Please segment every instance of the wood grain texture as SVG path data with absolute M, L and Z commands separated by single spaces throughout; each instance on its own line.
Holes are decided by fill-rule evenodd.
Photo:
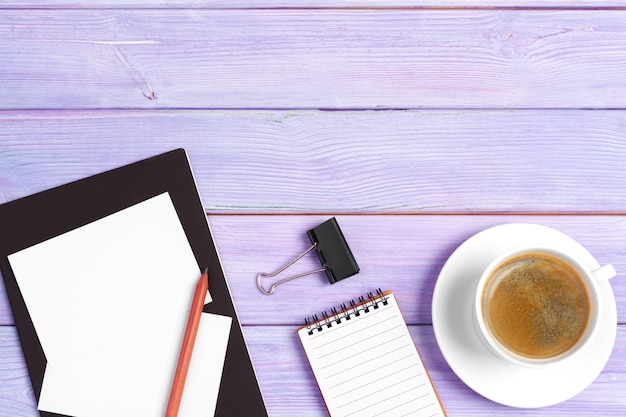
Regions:
M 359 274 L 333 285 L 329 284 L 324 274 L 299 279 L 280 286 L 272 296 L 263 295 L 256 286 L 256 274 L 260 272 L 272 272 L 310 247 L 305 231 L 328 219 L 326 215 L 297 216 L 210 216 L 209 219 L 223 266 L 241 322 L 245 325 L 301 325 L 306 317 L 378 288 L 393 290 L 403 311 L 406 321 L 411 324 L 431 324 L 432 295 L 437 277 L 446 260 L 459 245 L 474 234 L 489 227 L 512 222 L 530 222 L 552 227 L 576 239 L 602 264 L 611 263 L 619 274 L 611 282 L 618 306 L 626 305 L 626 259 L 623 254 L 626 243 L 626 218 L 622 216 L 374 216 L 366 215 L 336 217 L 361 269 Z M 315 255 L 311 253 L 285 274 L 292 274 L 317 269 L 320 265 Z M 0 324 L 14 324 L 3 291 L 0 306 Z M 618 321 L 626 324 L 626 310 L 618 308 Z
M 561 404 L 543 409 L 525 410 L 516 409 L 496 404 L 477 395 L 465 385 L 452 373 L 439 351 L 430 326 L 410 326 L 410 331 L 436 388 L 449 415 L 490 416 L 589 416 L 590 409 L 584 405 L 589 401 L 594 401 L 594 415 L 618 415 L 626 411 L 626 401 L 621 393 L 626 385 L 623 369 L 625 365 L 623 350 L 626 342 L 626 333 L 620 328 L 617 342 L 610 360 L 601 376 L 582 393 L 570 400 Z M 291 334 L 294 328 L 273 328 L 263 329 L 254 327 L 245 329 L 246 336 L 252 344 L 252 355 L 255 366 L 272 382 L 265 385 L 262 377 L 260 381 L 271 416 L 327 416 L 306 359 L 296 339 Z M 300 385 L 296 391 L 292 386 L 287 392 L 298 392 L 298 398 L 284 398 L 281 394 L 291 379 L 293 375 Z M 285 357 L 302 359 L 293 364 L 285 362 L 279 358 Z M 272 334 L 281 336 L 273 339 Z
M 183 9 L 119 10 L 20 10 L 4 9 L 0 15 L 0 109 L 171 108 L 376 109 L 399 108 L 626 108 L 626 10 L 324 10 L 187 10 Z
M 327 215 L 312 216 L 210 216 L 209 220 L 242 323 L 253 324 L 302 325 L 305 317 L 345 302 L 354 297 L 379 288 L 393 290 L 403 311 L 406 321 L 411 324 L 431 324 L 432 293 L 442 266 L 455 249 L 468 238 L 484 229 L 501 224 L 517 222 L 541 224 L 558 230 L 576 239 L 594 255 L 600 264 L 612 263 L 619 275 L 611 281 L 618 305 L 622 306 L 626 301 L 626 282 L 623 278 L 626 264 L 623 252 L 626 245 L 626 218 L 619 216 L 336 216 L 341 228 L 361 269 L 359 274 L 333 285 L 329 284 L 324 274 L 298 279 L 279 287 L 273 296 L 264 296 L 256 287 L 256 273 L 274 271 L 310 246 L 305 231 L 327 220 Z M 304 258 L 283 276 L 319 268 L 319 262 L 314 254 Z M 618 308 L 618 321 L 626 324 L 626 311 Z
M 626 384 L 624 376 L 626 339 L 625 329 L 620 327 L 613 352 L 602 374 L 585 390 L 577 396 L 561 404 L 541 409 L 524 410 L 503 406 L 492 402 L 473 392 L 451 371 L 440 353 L 431 326 L 410 326 L 410 332 L 446 409 L 450 416 L 556 416 L 623 415 L 626 411 L 626 400 L 623 395 Z M 322 400 L 303 351 L 292 327 L 248 327 L 243 330 L 251 346 L 251 355 L 256 368 L 260 371 L 260 384 L 271 416 L 296 416 L 318 417 L 327 416 Z
M 626 179 L 626 0 L 487 0 L 472 3 L 462 0 L 301 0 L 100 0 L 24 0 L 0 0 L 0 203 L 18 198 L 178 147 L 188 152 L 271 417 L 328 416 L 295 330 L 306 317 L 378 287 L 394 290 L 416 343 L 450 416 L 626 416 L 626 255 L 626 194 L 621 192 Z M 601 263 L 612 263 L 619 274 L 611 282 L 617 300 L 618 331 L 613 353 L 604 371 L 584 392 L 562 404 L 537 411 L 502 407 L 473 393 L 448 367 L 436 343 L 431 324 L 432 291 L 445 260 L 465 239 L 488 227 L 509 222 L 532 222 L 556 228 L 580 241 Z M 322 274 L 284 284 L 272 297 L 262 295 L 255 286 L 256 273 L 275 269 L 308 247 L 305 231 L 336 214 L 362 272 L 332 287 Z M 36 417 L 38 413 L 4 288 L 0 281 L 0 417 Z M 319 267 L 312 253 L 293 272 Z
M 314 9 L 326 8 L 337 9 L 350 9 L 369 8 L 384 9 L 405 8 L 409 9 L 432 8 L 438 9 L 445 8 L 477 9 L 492 8 L 511 8 L 530 7 L 539 9 L 546 8 L 612 8 L 626 5 L 625 0 L 517 0 L 513 1 L 505 0 L 485 0 L 470 3 L 465 0 L 345 0 L 339 2 L 335 0 L 186 0 L 155 0 L 151 1 L 139 0 L 83 0 L 72 2 L 72 8 L 107 9 L 123 8 L 142 9 L 165 8 L 188 9 L 272 9 L 283 8 Z M 23 1 L 1 0 L 0 9 L 5 8 L 21 9 L 30 8 L 61 8 L 67 6 L 67 0 L 27 0 Z
M 210 213 L 469 213 L 531 212 L 626 213 L 626 194 L 619 192 L 626 180 L 626 111 L 541 110 L 483 111 L 426 110 L 422 111 L 114 111 L 66 111 L 0 112 L 0 204 L 178 147 L 187 148 L 206 210 Z
M 623 395 L 626 385 L 625 369 L 626 365 L 626 330 L 623 325 L 619 327 L 613 352 L 605 368 L 599 377 L 580 394 L 562 404 L 542 409 L 524 410 L 499 405 L 480 396 L 467 387 L 450 369 L 440 353 L 431 326 L 410 326 L 410 331 L 444 405 L 450 416 L 460 415 L 475 416 L 590 416 L 589 404 L 593 405 L 593 415 L 606 415 L 617 416 L 626 414 L 626 400 Z M 328 416 L 305 355 L 296 336 L 296 326 L 246 326 L 244 331 L 269 413 L 272 417 L 291 416 L 317 417 Z M 0 357 L 0 391 L 3 399 L 0 403 L 0 414 L 4 417 L 36 417 L 36 407 L 14 327 L 0 327 L 0 344 L 3 348 L 3 353 Z
M 11 326 L 0 326 L 0 415 L 8 417 L 17 417 L 38 416 L 35 399 L 26 365 L 23 356 L 16 329 Z

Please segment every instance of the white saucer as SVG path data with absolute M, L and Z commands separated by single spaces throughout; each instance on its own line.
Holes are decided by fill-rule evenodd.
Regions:
M 567 359 L 564 363 L 543 369 L 525 367 L 506 362 L 485 347 L 475 331 L 472 320 L 472 303 L 476 284 L 484 268 L 500 253 L 518 246 L 543 242 L 561 246 L 594 270 L 601 266 L 585 248 L 569 236 L 550 228 L 534 224 L 513 223 L 501 225 L 487 229 L 473 236 L 456 249 L 441 270 L 433 293 L 432 314 L 434 332 L 441 351 L 448 364 L 461 380 L 479 394 L 495 402 L 514 407 L 532 408 L 553 405 L 571 398 L 587 387 L 600 373 L 608 360 L 614 345 L 617 323 L 615 299 L 609 281 L 599 285 L 601 302 L 599 328 L 593 340 L 575 356 Z

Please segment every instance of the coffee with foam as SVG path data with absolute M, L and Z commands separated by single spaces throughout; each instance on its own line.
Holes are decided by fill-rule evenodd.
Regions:
M 536 252 L 521 254 L 508 259 L 495 268 L 487 280 L 483 290 L 483 319 L 489 332 L 502 347 L 519 355 L 535 359 L 541 359 L 554 357 L 569 350 L 581 339 L 589 322 L 590 310 L 590 301 L 583 280 L 574 268 L 559 258 L 548 254 Z

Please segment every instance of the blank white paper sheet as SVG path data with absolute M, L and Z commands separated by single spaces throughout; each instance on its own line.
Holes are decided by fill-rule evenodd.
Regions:
M 117 342 L 91 354 L 55 367 L 48 365 L 46 369 L 38 409 L 46 411 L 80 417 L 160 417 L 164 415 L 187 319 L 186 315 L 165 322 L 161 325 Z M 178 417 L 214 416 L 232 321 L 232 317 L 203 313 L 201 319 L 179 411 Z
M 194 290 L 201 273 L 168 192 L 163 193 L 126 209 L 13 254 L 8 258 L 47 360 L 47 365 L 39 405 L 40 410 L 83 417 L 117 416 L 122 417 L 132 416 L 161 417 L 164 413 Z M 181 416 L 213 415 L 231 326 L 232 318 L 203 313 L 181 408 Z M 206 302 L 210 302 L 212 297 L 207 293 Z
M 195 286 L 200 276 L 199 268 L 168 193 L 164 193 L 116 213 L 13 254 L 8 258 L 48 362 L 55 365 L 71 360 L 157 324 L 171 316 L 188 311 Z

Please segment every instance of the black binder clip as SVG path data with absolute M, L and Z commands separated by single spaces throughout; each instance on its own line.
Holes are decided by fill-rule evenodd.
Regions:
M 277 286 L 288 281 L 316 273 L 321 272 L 325 272 L 330 283 L 332 284 L 351 276 L 359 272 L 359 268 L 335 218 L 334 217 L 306 232 L 312 244 L 312 246 L 295 259 L 273 273 L 268 273 L 262 272 L 257 275 L 257 286 L 264 294 L 269 295 L 273 294 Z M 279 280 L 272 285 L 269 290 L 264 289 L 261 282 L 262 277 L 273 277 L 279 274 L 291 266 L 314 249 L 315 249 L 319 259 L 323 267 L 318 269 Z

